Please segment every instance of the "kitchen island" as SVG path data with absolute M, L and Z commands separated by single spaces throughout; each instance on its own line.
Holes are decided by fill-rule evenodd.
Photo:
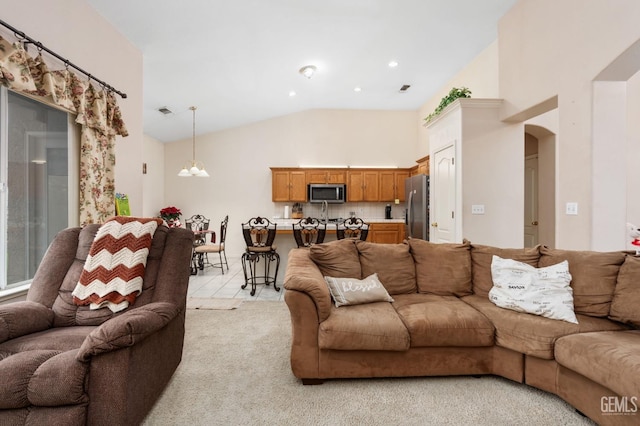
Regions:
M 370 225 L 367 241 L 379 243 L 401 243 L 405 237 L 405 228 L 404 219 L 363 218 L 364 222 Z M 275 218 L 271 220 L 277 224 L 277 235 L 292 235 L 293 223 L 297 223 L 300 219 L 285 219 Z M 325 241 L 331 241 L 336 239 L 336 222 L 330 219 L 327 224 Z M 278 238 L 280 243 L 284 238 Z M 293 236 L 290 240 L 293 241 Z

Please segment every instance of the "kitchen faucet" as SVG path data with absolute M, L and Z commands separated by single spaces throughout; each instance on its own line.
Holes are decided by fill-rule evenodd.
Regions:
M 321 216 L 322 220 L 326 223 L 328 222 L 328 202 L 325 200 L 322 201 L 321 212 Z

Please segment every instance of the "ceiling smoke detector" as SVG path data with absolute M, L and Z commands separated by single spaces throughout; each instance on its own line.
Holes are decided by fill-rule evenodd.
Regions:
M 173 112 L 165 106 L 158 109 L 158 111 L 165 115 L 170 114 Z

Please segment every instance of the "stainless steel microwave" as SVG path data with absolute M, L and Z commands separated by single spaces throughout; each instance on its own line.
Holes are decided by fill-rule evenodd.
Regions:
M 346 202 L 346 184 L 308 184 L 308 199 L 310 203 L 321 203 L 326 201 L 328 203 L 342 203 Z

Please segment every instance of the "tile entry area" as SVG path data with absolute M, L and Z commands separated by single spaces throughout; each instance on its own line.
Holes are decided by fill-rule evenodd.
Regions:
M 232 255 L 228 255 L 229 271 L 225 270 L 224 276 L 219 268 L 215 268 L 205 265 L 204 270 L 198 270 L 197 275 L 190 276 L 188 292 L 188 297 L 195 297 L 204 298 L 208 297 L 223 298 L 233 298 L 244 299 L 254 301 L 283 301 L 283 298 L 285 290 L 282 285 L 286 268 L 286 261 L 281 262 L 278 274 L 277 281 L 280 291 L 276 291 L 272 285 L 268 286 L 261 285 L 257 285 L 255 297 L 250 295 L 251 287 L 250 283 L 245 289 L 240 288 L 244 283 L 244 276 L 240 256 Z M 281 258 L 286 257 L 281 254 Z M 218 260 L 216 255 L 215 261 Z

